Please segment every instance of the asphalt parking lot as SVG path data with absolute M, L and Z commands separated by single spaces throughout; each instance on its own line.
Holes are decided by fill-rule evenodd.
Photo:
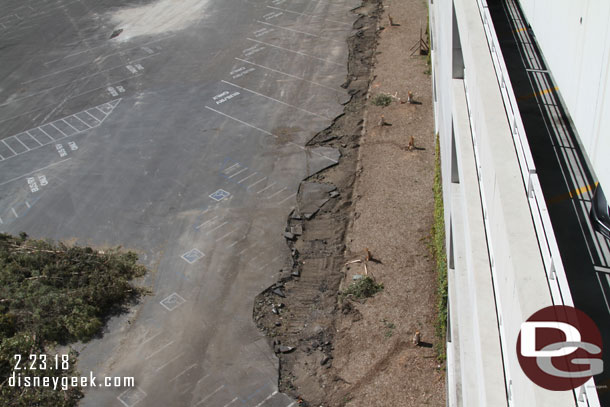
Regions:
M 339 114 L 349 97 L 342 87 L 347 71 L 347 37 L 351 34 L 357 0 L 293 0 L 185 1 L 181 7 L 167 0 L 127 2 L 115 0 L 11 0 L 0 5 L 0 223 L 0 231 L 102 246 L 120 246 L 137 251 L 152 271 L 145 282 L 154 291 L 134 310 L 111 321 L 103 337 L 81 346 L 80 369 L 84 376 L 91 370 L 98 376 L 135 376 L 137 386 L 131 389 L 99 388 L 87 391 L 84 406 L 293 406 L 295 402 L 277 391 L 277 358 L 251 320 L 254 296 L 274 281 L 290 256 L 283 237 L 286 217 L 294 205 L 298 184 L 306 176 L 338 162 L 338 150 L 304 147 L 305 143 Z

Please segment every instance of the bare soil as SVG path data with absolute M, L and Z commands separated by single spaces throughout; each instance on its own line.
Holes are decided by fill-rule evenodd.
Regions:
M 436 316 L 436 280 L 434 260 L 430 254 L 429 241 L 433 218 L 434 137 L 431 78 L 427 73 L 426 57 L 417 52 L 412 56 L 409 48 L 420 40 L 420 25 L 426 34 L 427 4 L 420 0 L 365 0 L 355 12 L 361 14 L 354 27 L 359 31 L 350 39 L 349 75 L 345 85 L 352 97 L 343 114 L 326 130 L 317 135 L 309 144 L 338 147 L 342 154 L 339 164 L 304 180 L 300 187 L 297 207 L 287 221 L 287 242 L 293 253 L 293 266 L 284 270 L 285 277 L 256 298 L 253 316 L 259 328 L 267 334 L 280 359 L 280 390 L 298 398 L 301 406 L 445 406 L 445 367 L 436 360 L 434 324 Z M 346 298 L 340 294 L 353 280 L 355 274 L 372 276 L 385 289 L 369 299 Z M 387 107 L 375 106 L 372 102 L 378 94 L 392 94 L 393 102 Z M 416 330 L 421 334 L 419 345 L 412 343 Z M 405 103 L 411 91 L 414 103 Z

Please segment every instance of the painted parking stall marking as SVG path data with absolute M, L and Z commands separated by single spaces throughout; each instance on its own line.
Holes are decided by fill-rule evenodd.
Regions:
M 199 250 L 195 248 L 193 248 L 182 255 L 181 258 L 190 264 L 194 263 L 205 256 L 206 255 Z
M 167 297 L 160 301 L 160 304 L 166 309 L 171 312 L 177 308 L 185 303 L 186 301 L 183 297 L 178 294 L 174 292 Z
M 121 99 L 114 100 L 94 107 L 43 125 L 4 139 L 0 143 L 0 162 L 29 152 L 50 144 L 61 139 L 79 134 L 100 126 L 120 103 Z M 26 145 L 25 139 L 26 135 L 36 142 L 35 146 L 30 140 Z

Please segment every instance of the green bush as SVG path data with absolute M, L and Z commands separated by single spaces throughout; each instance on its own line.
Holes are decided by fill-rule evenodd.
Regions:
M 20 353 L 26 362 L 30 354 L 46 354 L 58 344 L 68 344 L 78 341 L 86 341 L 100 334 L 105 321 L 146 292 L 132 285 L 130 280 L 145 275 L 145 268 L 137 264 L 137 255 L 132 252 L 122 252 L 117 248 L 102 253 L 87 247 L 69 247 L 61 243 L 29 239 L 24 233 L 17 237 L 0 233 L 0 384 L 0 406 L 76 406 L 83 393 L 77 387 L 59 391 L 44 387 L 11 387 L 6 384 L 8 377 L 12 375 L 15 361 L 13 356 Z M 25 374 L 45 376 L 75 376 L 74 359 L 69 370 L 27 370 Z

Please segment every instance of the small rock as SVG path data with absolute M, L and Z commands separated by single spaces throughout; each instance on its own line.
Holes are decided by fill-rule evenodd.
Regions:
M 111 39 L 118 37 L 123 31 L 123 29 L 116 29 L 118 30 L 114 30 L 111 35 L 110 38 Z
M 298 236 L 302 235 L 303 231 L 303 229 L 301 224 L 298 224 L 291 227 L 291 233 L 296 236 Z
M 295 234 L 291 232 L 285 232 L 284 235 L 285 238 L 289 240 L 295 240 Z
M 282 323 L 278 321 L 276 323 L 275 321 L 275 326 L 278 327 L 282 325 Z
M 313 214 L 311 213 L 306 213 L 308 214 L 304 214 L 305 219 L 310 220 L 313 216 Z
M 275 315 L 279 315 L 280 312 L 279 309 L 274 306 L 272 308 L 272 313 L 277 314 Z
M 330 359 L 330 357 L 328 356 L 324 356 L 320 362 L 320 365 L 325 365 Z
M 289 353 L 293 351 L 294 349 L 294 347 L 287 346 L 283 345 L 281 345 L 278 347 L 278 351 L 281 353 Z
M 337 191 L 331 191 L 329 195 L 332 198 L 338 197 L 339 196 L 339 192 Z
M 291 272 L 291 276 L 296 277 L 300 277 L 300 271 L 297 269 L 295 269 L 295 270 Z
M 279 288 L 275 288 L 277 289 L 272 290 L 273 294 L 274 294 L 280 297 L 285 298 L 286 296 L 283 290 Z

